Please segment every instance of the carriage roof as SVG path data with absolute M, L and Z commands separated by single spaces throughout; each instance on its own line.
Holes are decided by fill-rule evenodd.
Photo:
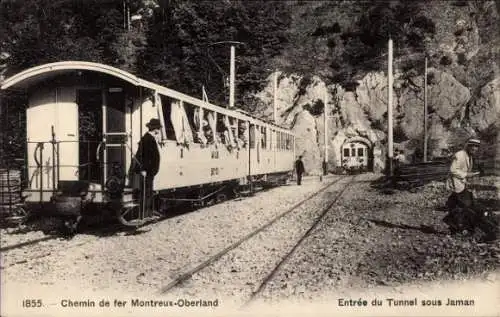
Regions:
M 290 130 L 282 127 L 271 122 L 261 119 L 241 110 L 234 110 L 221 107 L 154 83 L 138 77 L 126 71 L 107 65 L 98 63 L 79 61 L 63 61 L 61 62 L 49 63 L 33 67 L 23 71 L 6 79 L 2 82 L 1 89 L 4 90 L 16 86 L 25 89 L 36 83 L 58 75 L 66 74 L 75 71 L 91 71 L 106 74 L 118 78 L 135 86 L 147 88 L 157 92 L 162 95 L 187 102 L 187 103 L 240 119 L 247 120 L 253 123 L 263 123 L 272 126 L 278 130 L 286 131 L 288 133 L 293 134 Z

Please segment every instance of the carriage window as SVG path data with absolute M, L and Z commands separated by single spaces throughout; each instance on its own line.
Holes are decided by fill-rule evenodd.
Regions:
M 237 133 L 238 121 L 236 118 L 230 117 L 228 118 L 230 131 L 233 140 L 235 141 L 233 142 L 237 142 Z
M 256 126 L 251 124 L 250 127 L 250 141 L 249 139 L 250 148 L 255 148 L 255 130 Z
M 215 124 L 215 117 L 216 113 L 215 112 L 204 109 L 203 112 L 203 117 L 202 128 L 204 135 L 204 136 L 207 141 L 207 143 L 214 143 L 214 134 L 213 127 Z
M 364 156 L 364 153 L 363 148 L 358 148 L 358 156 Z
M 245 148 L 248 142 L 247 138 L 247 127 L 246 122 L 242 121 L 239 121 L 238 124 L 238 137 L 241 143 L 242 143 L 242 147 Z
M 352 157 L 356 156 L 356 150 L 357 149 L 353 148 L 351 150 L 351 156 L 354 156 Z
M 221 142 L 224 144 L 226 144 L 226 140 L 227 141 L 224 136 L 225 127 L 224 122 L 224 116 L 220 114 L 218 114 L 217 119 L 217 123 L 216 128 L 217 136 L 220 142 Z
M 267 138 L 266 127 L 261 127 L 261 148 L 265 149 L 267 144 L 266 145 L 267 141 Z
M 273 144 L 274 130 L 270 129 L 269 147 L 271 149 L 273 149 Z
M 286 137 L 286 150 L 290 150 L 291 148 L 290 144 L 291 142 L 290 135 L 287 134 Z
M 173 101 L 174 103 L 174 99 L 161 95 L 160 96 L 162 105 L 166 136 L 167 140 L 176 140 L 175 131 L 173 125 L 171 121 L 171 105 Z
M 347 148 L 345 148 L 344 151 L 344 157 L 349 157 L 350 156 L 349 153 L 350 155 L 350 150 Z
M 196 137 L 194 138 L 194 142 L 196 143 L 200 143 L 200 139 L 197 135 L 197 134 L 199 127 L 199 121 L 198 114 L 199 108 L 193 105 L 184 102 L 184 106 L 186 114 L 191 130 Z

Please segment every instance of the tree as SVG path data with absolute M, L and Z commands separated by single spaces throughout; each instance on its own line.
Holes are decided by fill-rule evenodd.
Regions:
M 266 76 L 273 67 L 272 58 L 280 54 L 286 39 L 284 32 L 289 22 L 289 14 L 286 3 L 274 1 L 169 1 L 160 3 L 148 27 L 147 45 L 140 55 L 139 62 L 139 69 L 142 76 L 189 94 L 200 96 L 202 84 L 206 89 L 210 100 L 221 105 L 227 104 L 228 87 L 225 86 L 229 75 L 229 45 L 213 45 L 214 43 L 226 41 L 239 41 L 245 44 L 237 47 L 236 62 L 236 71 L 237 91 L 242 92 L 236 94 L 237 102 L 241 105 L 243 93 L 260 89 Z
M 5 1 L 0 3 L 0 51 L 6 52 L 11 56 L 7 59 L 8 69 L 8 75 L 26 68 L 45 63 L 63 60 L 81 60 L 106 63 L 115 66 L 120 66 L 120 58 L 116 49 L 113 45 L 124 31 L 122 25 L 123 18 L 120 1 L 108 1 L 104 2 L 96 0 L 80 1 L 54 0 L 40 0 L 29 4 L 25 1 Z

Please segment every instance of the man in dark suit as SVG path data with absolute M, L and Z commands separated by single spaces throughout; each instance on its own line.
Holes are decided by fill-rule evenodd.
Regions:
M 300 185 L 301 185 L 302 175 L 305 171 L 303 162 L 302 161 L 302 156 L 299 156 L 295 163 L 295 168 L 297 176 L 297 184 Z
M 158 119 L 151 119 L 146 125 L 149 131 L 144 134 L 140 141 L 136 155 L 136 157 L 139 163 L 139 168 L 138 170 L 142 176 L 141 187 L 141 210 L 145 210 L 143 205 L 145 202 L 145 208 L 148 212 L 148 214 L 152 214 L 152 204 L 153 186 L 154 176 L 159 172 L 160 156 L 157 140 L 160 134 L 161 124 Z

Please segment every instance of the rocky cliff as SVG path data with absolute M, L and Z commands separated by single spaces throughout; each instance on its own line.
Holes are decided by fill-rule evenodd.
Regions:
M 350 92 L 337 85 L 328 85 L 317 77 L 307 78 L 296 75 L 286 76 L 279 76 L 277 91 L 277 113 L 278 123 L 293 129 L 297 136 L 297 153 L 302 153 L 309 172 L 315 174 L 320 173 L 324 154 L 324 122 L 325 110 L 324 102 L 326 99 L 328 161 L 330 170 L 340 165 L 340 148 L 346 140 L 356 138 L 361 139 L 374 150 L 373 169 L 379 171 L 384 168 L 385 159 L 387 116 L 387 78 L 383 72 L 369 73 L 357 83 L 357 87 Z M 429 68 L 427 93 L 428 97 L 428 137 L 430 157 L 441 157 L 456 149 L 466 137 L 470 136 L 496 125 L 500 116 L 499 79 L 494 79 L 482 88 L 478 97 L 472 102 L 471 91 L 449 73 L 433 68 Z M 401 73 L 395 74 L 393 94 L 393 117 L 395 149 L 401 149 L 408 160 L 420 160 L 424 128 L 424 83 L 423 76 L 408 78 Z M 267 87 L 255 96 L 265 104 L 272 104 L 274 87 L 269 76 Z M 265 107 L 261 110 L 265 118 L 272 118 L 273 107 Z M 497 140 L 483 140 L 488 143 Z
M 394 148 L 403 151 L 407 162 L 421 160 L 423 155 L 424 121 L 424 62 L 426 55 L 428 60 L 427 91 L 428 117 L 428 151 L 430 159 L 446 156 L 461 146 L 466 137 L 478 135 L 489 149 L 485 154 L 493 160 L 499 148 L 497 139 L 500 115 L 500 74 L 497 61 L 500 42 L 496 31 L 498 27 L 498 9 L 493 1 L 485 1 L 476 3 L 460 1 L 450 2 L 430 1 L 425 14 L 437 24 L 434 37 L 425 39 L 425 49 L 420 52 L 410 52 L 395 54 L 393 96 Z M 324 138 L 324 125 L 325 107 L 327 118 L 327 154 L 328 166 L 331 171 L 341 165 L 341 146 L 347 140 L 359 139 L 370 147 L 373 155 L 373 169 L 380 172 L 385 166 L 387 134 L 387 62 L 384 67 L 377 71 L 367 71 L 359 79 L 353 78 L 350 87 L 336 85 L 327 77 L 310 76 L 306 73 L 279 74 L 277 93 L 278 123 L 293 128 L 297 135 L 297 152 L 302 153 L 309 173 L 319 174 L 325 153 Z M 255 95 L 261 105 L 260 111 L 263 117 L 272 118 L 273 84 L 269 75 L 266 87 Z M 398 44 L 394 43 L 396 53 Z

